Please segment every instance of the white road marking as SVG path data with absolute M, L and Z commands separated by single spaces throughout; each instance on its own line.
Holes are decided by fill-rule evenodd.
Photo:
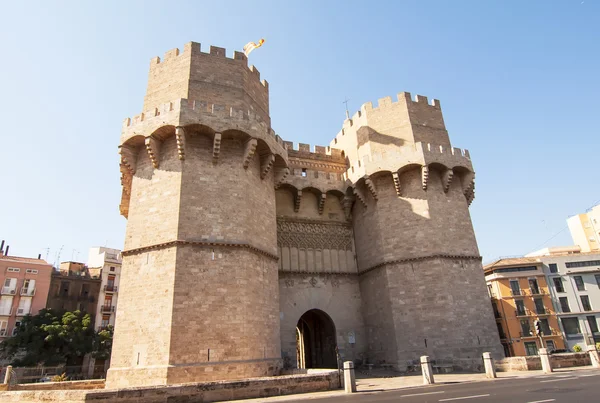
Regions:
M 535 401 L 529 402 L 527 403 L 542 403 L 555 401 L 557 399 L 548 399 L 546 400 Z
M 586 377 L 599 376 L 600 374 L 589 374 L 585 375 L 580 375 L 577 377 Z
M 439 400 L 439 402 L 448 401 L 459 400 L 476 398 L 481 397 L 486 397 L 490 396 L 490 394 L 487 394 L 483 395 L 479 395 L 460 397 L 443 399 Z
M 568 380 L 577 379 L 577 377 L 570 377 L 568 378 L 563 378 L 550 380 L 540 381 L 540 383 L 554 382 Z
M 437 394 L 446 393 L 443 391 L 439 391 L 435 392 L 419 393 L 413 394 L 403 395 L 399 397 L 406 397 L 419 396 L 426 395 Z

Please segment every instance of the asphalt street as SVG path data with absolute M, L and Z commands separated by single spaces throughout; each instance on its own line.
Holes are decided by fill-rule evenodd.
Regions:
M 474 382 L 455 384 L 439 384 L 423 387 L 380 392 L 376 391 L 360 392 L 353 394 L 314 399 L 310 399 L 310 403 L 325 402 L 368 402 L 437 403 L 441 402 L 496 403 L 504 402 L 517 403 L 535 403 L 566 402 L 570 403 L 591 402 L 600 402 L 600 371 L 596 370 L 565 372 L 526 378 L 503 378 L 492 381 Z M 307 399 L 293 401 L 301 402 Z

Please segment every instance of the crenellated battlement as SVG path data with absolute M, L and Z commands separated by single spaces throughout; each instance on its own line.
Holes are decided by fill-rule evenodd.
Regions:
M 257 68 L 253 65 L 248 66 L 248 60 L 244 52 L 234 51 L 232 57 L 227 57 L 225 48 L 210 45 L 209 52 L 201 52 L 201 44 L 196 42 L 189 42 L 184 45 L 183 52 L 178 47 L 165 52 L 162 60 L 159 56 L 157 56 L 151 59 L 151 71 L 155 65 L 161 65 L 182 59 L 198 55 L 205 57 L 211 57 L 225 59 L 239 63 L 247 67 L 248 69 L 257 79 L 263 86 L 268 87 L 268 82 L 265 80 L 260 80 L 260 73 Z
M 294 143 L 289 141 L 284 141 L 283 143 L 286 150 L 293 152 L 301 153 L 306 154 L 311 154 L 324 155 L 331 156 L 337 158 L 342 158 L 342 150 L 330 147 L 331 146 L 317 146 L 319 145 L 312 146 L 308 144 L 302 143 L 298 143 L 297 147 L 294 147 Z
M 161 126 L 170 125 L 177 126 L 196 123 L 205 124 L 209 121 L 215 123 L 211 127 L 218 132 L 227 129 L 247 130 L 253 136 L 271 138 L 284 149 L 284 141 L 269 126 L 262 118 L 260 114 L 251 110 L 241 109 L 235 106 L 229 105 L 216 104 L 201 100 L 180 99 L 173 102 L 168 102 L 157 107 L 134 116 L 123 121 L 121 141 L 121 145 L 132 137 L 140 134 L 148 136 Z M 257 133 L 262 134 L 266 136 L 258 136 Z

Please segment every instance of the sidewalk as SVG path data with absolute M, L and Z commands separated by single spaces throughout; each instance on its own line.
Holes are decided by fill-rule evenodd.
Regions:
M 421 374 L 398 376 L 395 374 L 383 371 L 373 371 L 367 374 L 361 374 L 358 370 L 356 373 L 357 391 L 370 393 L 409 388 L 424 387 Z M 497 372 L 497 380 L 489 379 L 482 373 L 465 373 L 435 374 L 434 378 L 437 385 L 457 383 L 478 382 L 487 382 L 505 379 L 524 378 L 542 376 L 545 374 L 540 370 L 534 371 Z M 272 397 L 241 400 L 237 401 L 247 403 L 270 402 L 282 402 L 296 400 L 307 400 L 346 395 L 344 391 L 340 389 L 339 390 Z M 557 374 L 565 374 L 573 371 L 592 370 L 592 366 L 586 366 L 582 367 L 560 368 L 553 370 Z M 429 387 L 435 387 L 434 384 Z

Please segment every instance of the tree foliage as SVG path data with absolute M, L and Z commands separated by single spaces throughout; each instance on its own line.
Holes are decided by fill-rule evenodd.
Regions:
M 84 355 L 91 353 L 99 358 L 109 357 L 112 344 L 112 329 L 108 331 L 94 332 L 91 315 L 82 311 L 67 312 L 60 314 L 50 309 L 42 309 L 36 316 L 28 315 L 23 318 L 15 335 L 0 344 L 0 355 L 4 358 L 11 360 L 14 366 L 34 366 L 40 364 L 49 366 L 62 364 L 71 365 L 79 364 Z

